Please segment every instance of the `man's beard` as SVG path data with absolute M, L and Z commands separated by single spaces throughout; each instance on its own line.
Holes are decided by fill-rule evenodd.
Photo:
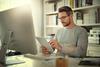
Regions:
M 62 22 L 63 26 L 65 27 L 70 25 L 70 22 L 66 23 L 67 22 Z

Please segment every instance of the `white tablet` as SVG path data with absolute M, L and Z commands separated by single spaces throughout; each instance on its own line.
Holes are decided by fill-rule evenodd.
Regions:
M 53 52 L 53 48 L 51 46 L 47 41 L 45 38 L 40 37 L 36 37 L 40 44 L 45 47 L 51 52 Z

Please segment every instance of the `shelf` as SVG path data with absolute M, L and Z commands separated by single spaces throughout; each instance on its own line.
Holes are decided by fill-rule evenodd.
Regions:
M 48 25 L 45 27 L 50 28 L 62 28 L 62 26 L 56 25 Z
M 77 24 L 80 26 L 100 26 L 100 23 L 96 24 Z
M 99 24 L 78 24 L 76 25 L 83 26 L 100 26 L 100 22 Z M 55 28 L 60 27 L 62 28 L 62 26 L 56 25 L 48 25 L 45 27 L 57 27 Z
M 100 7 L 100 5 L 90 5 L 92 6 L 88 6 L 76 8 L 72 9 L 73 11 L 86 10 L 96 8 Z M 54 12 L 46 13 L 46 15 L 57 15 L 59 13 L 56 11 Z
M 46 15 L 57 15 L 59 13 L 56 11 L 54 12 L 46 13 Z
M 93 5 L 89 6 L 82 7 L 76 8 L 74 8 L 73 11 L 84 10 L 95 8 L 96 8 L 100 7 L 100 5 Z
M 94 47 L 95 46 L 96 47 L 100 47 L 100 44 L 94 43 L 89 43 L 88 46 Z

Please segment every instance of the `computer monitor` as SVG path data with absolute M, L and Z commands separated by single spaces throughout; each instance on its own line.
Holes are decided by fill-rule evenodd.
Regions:
M 7 49 L 14 50 L 22 53 L 23 54 L 29 53 L 32 54 L 37 54 L 37 50 L 35 38 L 34 26 L 33 23 L 32 10 L 30 6 L 31 5 L 24 5 L 20 6 L 10 9 L 0 12 L 0 29 L 1 27 L 0 32 L 0 38 L 2 45 L 0 51 L 0 61 L 4 59 Z

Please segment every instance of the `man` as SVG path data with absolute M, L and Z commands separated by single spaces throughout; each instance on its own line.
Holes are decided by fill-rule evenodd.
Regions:
M 76 25 L 73 20 L 73 12 L 71 8 L 67 6 L 62 6 L 64 7 L 59 8 L 58 14 L 59 20 L 60 18 L 62 25 L 65 27 L 60 29 L 59 29 L 57 33 L 58 34 L 56 34 L 54 39 L 50 40 L 50 42 L 49 42 L 52 47 L 53 48 L 58 50 L 58 52 L 60 52 L 62 54 L 72 56 L 81 57 L 86 56 L 88 41 L 88 36 L 87 31 L 83 28 L 79 26 Z M 42 51 L 45 55 L 50 53 L 47 48 L 43 47 L 42 50 Z

